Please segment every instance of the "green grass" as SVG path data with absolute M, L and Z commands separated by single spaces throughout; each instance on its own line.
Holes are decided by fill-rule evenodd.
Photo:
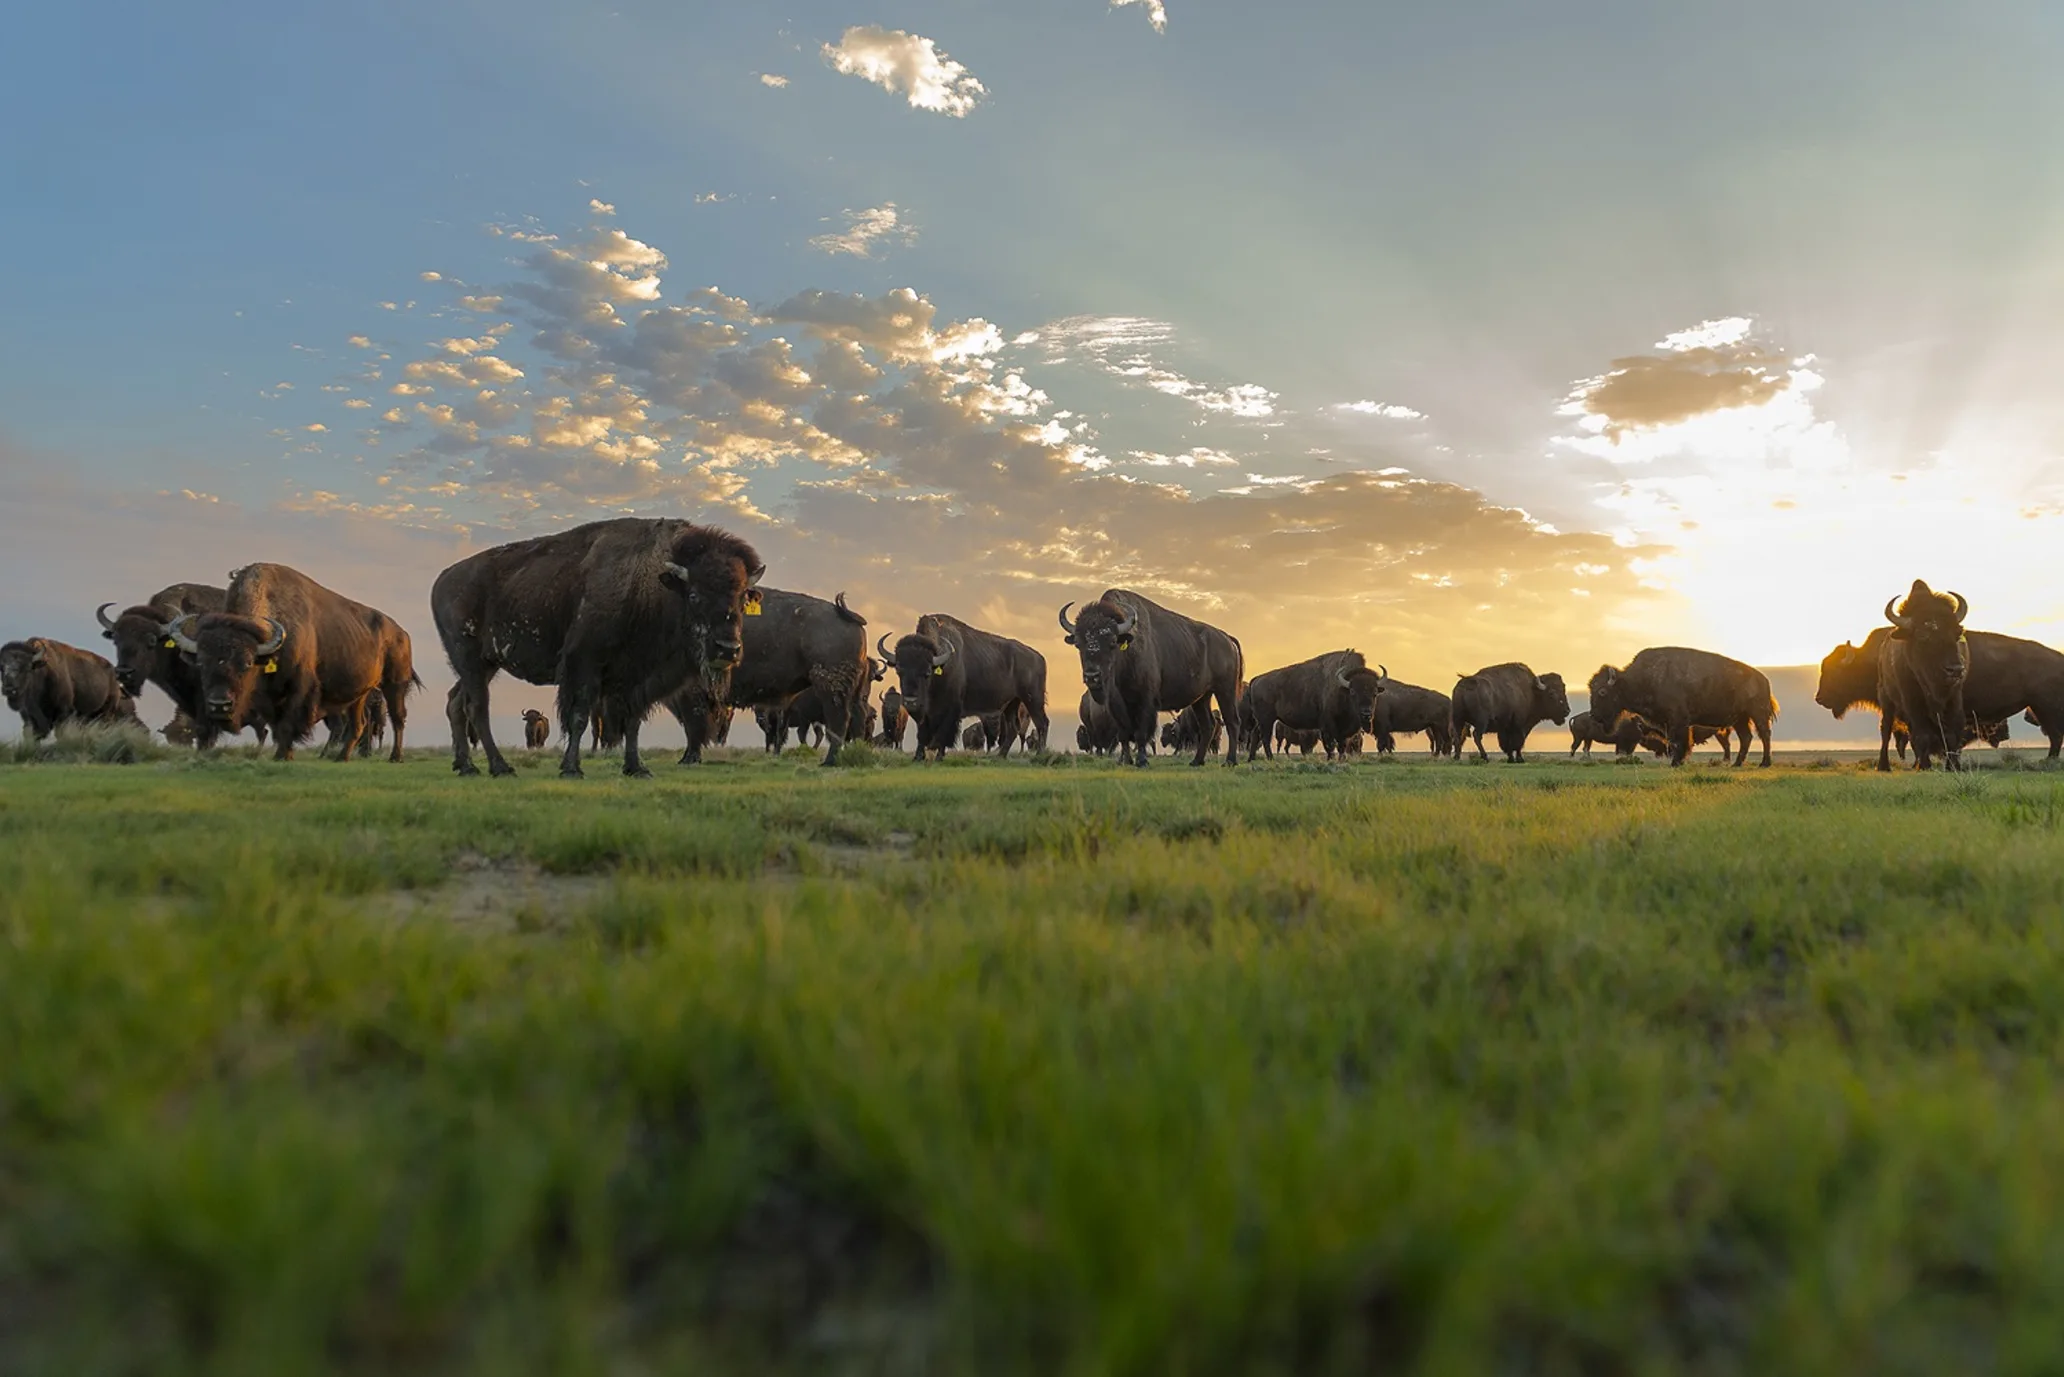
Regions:
M 0 1372 L 51 1373 L 1265 1372 L 2055 1372 L 2064 1362 L 2064 774 L 2020 759 L 1962 777 L 1887 775 L 1817 754 L 1771 772 L 1576 765 L 1283 764 L 1238 772 L 1067 760 L 936 768 L 880 753 L 845 771 L 743 755 L 647 781 L 560 782 L 536 761 L 517 780 L 456 779 L 430 754 L 402 766 L 225 759 L 0 766 Z

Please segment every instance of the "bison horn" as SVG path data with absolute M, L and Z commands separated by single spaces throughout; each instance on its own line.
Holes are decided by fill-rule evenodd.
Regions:
M 107 616 L 107 608 L 114 605 L 111 601 L 100 605 L 96 612 L 96 616 L 99 623 L 104 630 L 111 632 L 115 629 L 115 623 Z
M 763 563 L 756 566 L 750 571 L 747 582 L 747 588 L 755 588 L 759 586 L 767 567 Z
M 1960 594 L 1950 590 L 1947 595 L 1956 601 L 1957 608 L 1955 622 L 1960 626 L 1963 622 L 1968 612 L 1968 603 Z
M 199 654 L 199 644 L 184 629 L 187 622 L 192 619 L 192 613 L 177 618 L 161 627 L 163 634 L 173 640 L 180 651 L 190 654 Z
M 254 654 L 261 657 L 273 655 L 281 649 L 287 636 L 287 627 L 266 617 L 264 622 L 271 630 L 271 638 L 256 648 Z
M 942 647 L 941 652 L 932 658 L 932 664 L 935 668 L 942 666 L 952 658 L 953 647 L 951 642 L 942 639 L 940 643 Z
M 895 658 L 886 645 L 886 632 L 879 637 L 877 644 L 877 649 L 885 664 Z
M 1545 676 L 1536 676 L 1534 681 L 1537 689 L 1546 692 L 1549 686 Z
M 1067 612 L 1073 605 L 1071 601 L 1063 605 L 1058 614 L 1059 624 L 1066 634 L 1072 637 L 1076 631 L 1076 625 L 1068 619 Z
M 1897 614 L 1894 609 L 1898 600 L 1896 596 L 1888 600 L 1885 606 L 1884 613 L 1889 623 L 1899 630 L 1904 631 L 1909 629 L 1909 620 Z
M 872 662 L 871 673 L 871 680 L 878 683 L 886 678 L 888 670 L 887 662 Z
M 1387 667 L 1379 663 L 1379 674 L 1378 676 L 1380 681 L 1387 681 L 1389 677 L 1387 671 Z
M 1127 606 L 1125 618 L 1115 628 L 1118 637 L 1129 637 L 1135 632 L 1137 624 L 1137 616 L 1136 609 Z

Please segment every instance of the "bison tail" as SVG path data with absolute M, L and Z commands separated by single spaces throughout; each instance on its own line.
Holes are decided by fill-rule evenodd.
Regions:
M 1768 699 L 1768 713 L 1770 718 L 1774 720 L 1779 715 L 1780 707 L 1778 701 L 1772 693 Z
M 419 673 L 412 671 L 410 678 L 410 684 L 412 688 L 419 690 L 425 689 L 426 686 L 420 677 Z

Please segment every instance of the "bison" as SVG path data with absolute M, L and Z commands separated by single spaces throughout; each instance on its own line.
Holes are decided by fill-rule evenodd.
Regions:
M 550 722 L 546 715 L 538 709 L 532 708 L 524 711 L 523 716 L 525 746 L 529 751 L 543 750 L 548 744 L 550 732 Z
M 235 730 L 251 720 L 267 724 L 275 737 L 275 759 L 285 761 L 323 718 L 335 712 L 345 716 L 339 759 L 348 759 L 364 729 L 364 703 L 374 689 L 383 695 L 394 730 L 390 761 L 402 761 L 408 693 L 421 682 L 414 674 L 409 633 L 384 613 L 337 593 L 288 566 L 258 562 L 232 573 L 224 612 L 180 615 L 163 629 L 181 651 L 196 658 L 202 681 L 202 704 L 216 727 Z
M 1573 714 L 1568 723 L 1572 736 L 1570 754 L 1573 758 L 1581 748 L 1587 759 L 1594 744 L 1608 744 L 1614 747 L 1616 759 L 1631 760 L 1637 749 L 1645 746 L 1658 754 L 1668 749 L 1666 736 L 1634 714 L 1624 714 L 1609 726 L 1590 710 Z
M 140 695 L 146 684 L 155 685 L 173 702 L 176 720 L 187 719 L 178 743 L 211 750 L 219 738 L 220 728 L 212 721 L 201 698 L 201 674 L 198 666 L 164 630 L 166 623 L 184 615 L 224 611 L 228 594 L 223 588 L 191 583 L 176 583 L 111 617 L 112 602 L 102 604 L 95 613 L 105 639 L 113 644 L 116 680 L 131 699 Z M 251 723 L 262 747 L 267 734 L 263 723 Z
M 1892 630 L 1880 647 L 1878 701 L 1909 729 L 1916 769 L 1930 769 L 1938 755 L 1952 772 L 1962 770 L 1963 729 L 1966 722 L 1966 685 L 1972 666 L 1972 653 L 1962 625 L 1969 611 L 1967 601 L 1955 593 L 1937 594 L 1922 580 L 1916 579 L 1904 601 L 1889 599 L 1884 612 Z M 1880 769 L 1890 769 L 1881 750 Z
M 1111 755 L 1119 750 L 1120 740 L 1116 722 L 1108 710 L 1086 691 L 1081 696 L 1078 707 L 1080 722 L 1077 735 L 1078 749 L 1098 755 Z
M 650 776 L 638 752 L 638 731 L 651 707 L 695 680 L 713 697 L 720 697 L 743 649 L 741 623 L 765 566 L 751 545 L 728 532 L 674 518 L 620 518 L 584 524 L 558 533 L 490 548 L 446 568 L 432 585 L 432 614 L 461 689 L 453 710 L 454 772 L 477 774 L 466 742 L 465 715 L 478 724 L 491 773 L 498 776 L 515 773 L 492 738 L 488 707 L 488 683 L 504 669 L 527 683 L 558 686 L 558 715 L 566 741 L 561 776 L 581 776 L 580 751 L 593 712 L 606 702 L 620 717 L 625 745 L 623 772 L 632 777 Z
M 1122 756 L 1143 769 L 1160 711 L 1180 712 L 1213 697 L 1223 719 L 1237 721 L 1244 655 L 1237 639 L 1219 629 L 1169 610 L 1134 591 L 1112 588 L 1084 608 L 1074 622 L 1067 615 L 1072 602 L 1061 607 L 1058 620 L 1070 644 L 1077 649 L 1088 693 L 1110 713 L 1118 732 Z M 1192 765 L 1202 765 L 1206 758 L 1205 742 L 1199 737 Z M 1228 744 L 1226 765 L 1238 765 L 1237 742 Z
M 846 605 L 843 591 L 830 601 L 806 594 L 770 588 L 760 590 L 757 609 L 748 609 L 742 620 L 743 653 L 720 694 L 692 681 L 668 698 L 667 707 L 680 722 L 688 740 L 680 764 L 698 764 L 712 732 L 712 713 L 725 704 L 753 709 L 767 739 L 767 748 L 779 754 L 791 727 L 821 726 L 826 744 L 825 766 L 834 765 L 845 741 L 851 738 L 856 701 L 863 704 L 871 680 L 864 634 L 866 619 Z
M 1303 756 L 1309 757 L 1321 745 L 1321 733 L 1318 728 L 1302 729 L 1292 727 L 1279 721 L 1276 725 L 1273 734 L 1274 747 L 1287 753 L 1290 748 L 1297 747 Z
M 929 749 L 939 758 L 954 743 L 963 717 L 1014 711 L 1021 704 L 1033 723 L 1032 749 L 1044 749 L 1049 727 L 1046 705 L 1046 662 L 1041 654 L 1021 642 L 980 630 L 942 613 L 919 616 L 914 632 L 899 639 L 891 652 L 885 635 L 877 645 L 886 661 L 894 664 L 903 705 L 917 728 L 916 755 L 921 761 Z M 998 752 L 1007 757 L 1012 739 L 1005 734 Z
M 876 743 L 898 751 L 903 749 L 905 731 L 909 724 L 909 715 L 904 708 L 900 691 L 893 686 L 883 692 L 880 713 L 880 733 Z
M 387 716 L 384 696 L 376 690 L 366 695 L 363 704 L 363 717 L 364 727 L 354 755 L 361 759 L 367 758 L 385 736 L 387 725 Z M 339 748 L 343 734 L 348 725 L 347 714 L 342 711 L 325 715 L 324 724 L 329 732 L 329 737 L 319 754 L 330 758 Z
M 1979 739 L 1996 746 L 2005 740 L 2006 720 L 2026 708 L 2028 724 L 2040 727 L 2049 738 L 2054 759 L 2064 738 L 2064 655 L 2034 641 L 1984 631 L 1966 631 L 1972 666 L 1965 692 L 1965 746 Z M 1879 712 L 1881 738 L 1880 769 L 1889 771 L 1891 754 L 1906 755 L 1908 727 L 1879 702 L 1879 670 L 1884 644 L 1894 631 L 1890 626 L 1873 629 L 1860 647 L 1844 641 L 1823 659 L 1814 700 L 1840 720 L 1852 708 L 1862 706 Z
M 137 721 L 134 702 L 117 681 L 115 667 L 101 656 L 48 638 L 32 638 L 0 645 L 0 694 L 9 708 L 19 713 L 26 735 L 39 742 L 65 723 Z
M 1200 732 L 1207 738 L 1205 747 L 1207 755 L 1215 754 L 1223 743 L 1224 723 L 1222 715 L 1215 708 L 1208 711 L 1198 705 L 1193 705 L 1162 726 L 1161 745 L 1172 752 L 1194 751 Z
M 1433 690 L 1392 680 L 1384 668 L 1379 666 L 1380 684 L 1372 726 L 1380 753 L 1395 753 L 1395 736 L 1420 732 L 1426 733 L 1432 756 L 1437 759 L 1456 752 L 1452 723 L 1452 704 L 1449 696 Z
M 1670 763 L 1679 766 L 1691 752 L 1696 727 L 1732 727 L 1738 735 L 1733 765 L 1744 764 L 1749 748 L 1748 730 L 1752 725 L 1762 745 L 1760 768 L 1771 765 L 1771 722 L 1779 710 L 1766 675 L 1747 664 L 1713 652 L 1687 647 L 1650 647 L 1639 652 L 1624 669 L 1604 665 L 1590 678 L 1591 712 L 1598 722 L 1617 722 L 1622 714 L 1632 714 L 1659 728 L 1671 742 Z
M 1486 731 L 1494 734 L 1509 763 L 1523 763 L 1525 742 L 1533 727 L 1546 720 L 1562 726 L 1570 714 L 1564 681 L 1557 672 L 1538 676 L 1524 663 L 1506 662 L 1460 677 L 1451 698 L 1451 727 L 1456 743 L 1456 759 L 1463 759 L 1463 749 L 1473 735 L 1480 761 L 1489 760 L 1482 740 Z

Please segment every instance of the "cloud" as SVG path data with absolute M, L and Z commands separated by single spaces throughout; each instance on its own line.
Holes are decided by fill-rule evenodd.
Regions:
M 1362 400 L 1353 402 L 1337 404 L 1333 409 L 1394 420 L 1425 420 L 1425 413 L 1401 404 L 1384 403 L 1372 400 Z
M 1167 18 L 1164 0 L 1111 0 L 1111 7 L 1115 9 L 1137 3 L 1144 5 L 1150 23 L 1157 33 L 1166 33 Z
M 1752 321 L 1741 317 L 1710 321 L 1670 336 L 1654 345 L 1657 352 L 1615 359 L 1604 374 L 1578 382 L 1566 402 L 1562 414 L 1577 416 L 1586 430 L 1616 445 L 1631 435 L 1676 426 L 1718 413 L 1759 409 L 1803 382 L 1812 386 L 1812 376 L 1785 356 L 1752 341 Z
M 347 343 L 352 347 L 362 349 L 368 349 L 372 347 L 372 343 L 368 336 L 360 334 L 355 334 L 347 337 Z
M 760 73 L 757 80 L 764 86 L 775 89 L 785 88 L 790 84 L 790 80 L 787 76 L 769 73 Z
M 599 216 L 614 216 L 617 212 L 614 204 L 603 201 L 598 198 L 591 198 L 589 202 L 589 208 L 591 212 Z
M 940 53 L 932 40 L 903 31 L 866 25 L 847 28 L 838 44 L 823 44 L 823 59 L 836 71 L 876 84 L 893 94 L 905 95 L 910 107 L 963 119 L 987 93 L 983 85 L 961 64 Z
M 1176 334 L 1170 323 L 1139 317 L 1113 316 L 1076 316 L 1051 323 L 1023 338 L 1023 342 L 1044 344 L 1050 365 L 1074 360 L 1085 361 L 1111 375 L 1194 404 L 1206 412 L 1244 419 L 1265 419 L 1275 414 L 1278 393 L 1260 384 L 1244 383 L 1215 387 L 1194 381 L 1156 356 L 1173 343 Z
M 845 227 L 841 230 L 816 236 L 809 240 L 810 246 L 831 255 L 848 255 L 865 258 L 875 256 L 876 247 L 908 247 L 918 238 L 916 229 L 900 221 L 898 207 L 892 202 L 881 206 L 857 211 L 848 209 L 842 212 Z

